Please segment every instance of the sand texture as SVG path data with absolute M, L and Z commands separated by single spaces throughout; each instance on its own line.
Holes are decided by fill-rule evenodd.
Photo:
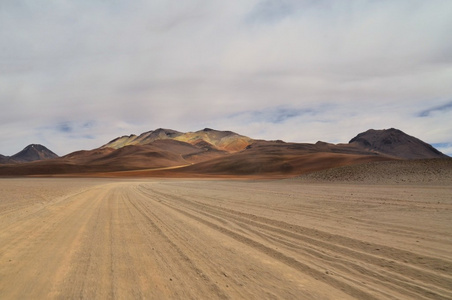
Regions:
M 305 183 L 297 180 L 268 181 L 153 179 L 63 179 L 23 178 L 0 180 L 0 299 L 323 299 L 452 299 L 452 185 L 378 185 Z

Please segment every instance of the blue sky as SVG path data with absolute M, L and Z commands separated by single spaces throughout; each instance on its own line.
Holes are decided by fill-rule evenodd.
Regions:
M 223 130 L 231 130 L 254 138 L 281 139 L 286 141 L 346 143 L 357 134 L 368 129 L 397 128 L 438 147 L 441 152 L 452 154 L 452 1 L 399 0 L 361 1 L 308 0 L 176 1 L 171 0 L 85 1 L 1 0 L 0 7 L 0 121 L 1 154 L 12 155 L 31 143 L 40 143 L 61 155 L 77 150 L 95 148 L 120 135 L 140 133 L 161 127 L 184 131 L 193 131 L 208 127 Z

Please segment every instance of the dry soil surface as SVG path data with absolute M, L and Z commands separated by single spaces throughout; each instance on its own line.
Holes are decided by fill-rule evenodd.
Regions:
M 60 299 L 249 299 L 452 299 L 452 185 L 431 186 L 411 185 L 308 184 L 293 180 L 280 181 L 194 180 L 48 179 L 0 179 L 0 299 L 34 299 L 53 298 Z

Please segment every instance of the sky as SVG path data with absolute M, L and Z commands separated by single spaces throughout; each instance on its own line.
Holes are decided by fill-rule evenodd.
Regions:
M 61 156 L 77 150 L 96 148 L 119 136 L 140 133 L 159 128 L 167 128 L 185 132 L 209 128 L 233 131 L 253 138 L 313 143 L 319 140 L 332 143 L 346 143 L 359 133 L 371 129 L 396 128 L 435 146 L 444 153 L 452 156 L 452 1 L 446 0 L 231 0 L 128 0 L 0 0 L 0 154 L 12 155 L 32 143 L 42 144 Z

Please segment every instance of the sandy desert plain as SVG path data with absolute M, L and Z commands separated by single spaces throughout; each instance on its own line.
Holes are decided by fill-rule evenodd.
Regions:
M 364 181 L 358 182 L 340 182 L 306 179 L 267 180 L 122 178 L 0 178 L 0 299 L 294 299 L 452 299 L 452 182 L 449 177 L 435 183 L 415 179 L 396 183 Z

